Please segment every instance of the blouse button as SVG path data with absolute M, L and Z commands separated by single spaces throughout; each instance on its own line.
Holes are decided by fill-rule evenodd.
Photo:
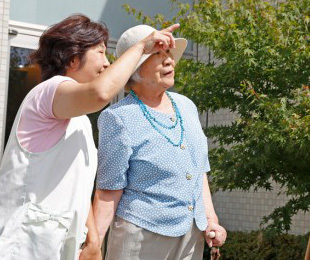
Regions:
M 192 175 L 187 173 L 186 175 L 186 179 L 189 180 L 193 179 L 192 178 Z
M 189 211 L 193 211 L 193 206 L 189 205 L 188 208 Z

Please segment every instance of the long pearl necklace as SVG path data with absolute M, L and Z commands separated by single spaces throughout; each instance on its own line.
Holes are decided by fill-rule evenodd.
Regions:
M 168 92 L 165 92 L 170 100 L 172 104 L 174 112 L 175 112 L 175 119 L 173 116 L 171 119 L 174 124 L 170 126 L 167 125 L 159 121 L 152 115 L 147 107 L 139 98 L 132 89 L 130 93 L 133 97 L 138 103 L 144 115 L 149 122 L 156 131 L 160 134 L 170 143 L 174 146 L 176 147 L 180 147 L 181 149 L 185 149 L 185 145 L 183 143 L 184 135 L 184 131 L 183 120 L 181 116 L 180 112 L 175 102 L 171 96 Z M 180 122 L 180 127 L 181 131 L 180 135 L 180 139 L 178 143 L 176 143 L 169 138 L 166 134 L 157 127 L 157 125 L 163 128 L 168 130 L 172 130 L 176 128 L 176 127 L 179 122 Z

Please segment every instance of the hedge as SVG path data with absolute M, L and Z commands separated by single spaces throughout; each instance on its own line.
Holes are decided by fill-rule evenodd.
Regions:
M 220 248 L 221 260 L 300 260 L 304 259 L 308 240 L 309 234 L 296 236 L 298 235 L 284 234 L 270 236 L 260 231 L 253 231 L 251 232 L 228 232 L 227 239 L 225 245 Z M 206 245 L 204 253 L 204 260 L 210 260 L 210 251 L 207 245 Z

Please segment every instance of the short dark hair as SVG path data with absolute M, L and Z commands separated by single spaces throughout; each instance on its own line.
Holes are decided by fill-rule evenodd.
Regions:
M 31 60 L 39 65 L 41 69 L 41 77 L 42 81 L 46 80 L 56 75 L 65 75 L 67 69 L 74 58 L 77 57 L 81 60 L 81 67 L 85 61 L 85 54 L 88 49 L 102 42 L 107 46 L 109 31 L 104 23 L 98 23 L 93 21 L 83 14 L 76 14 L 70 16 L 46 30 L 39 39 L 39 48 L 30 55 Z

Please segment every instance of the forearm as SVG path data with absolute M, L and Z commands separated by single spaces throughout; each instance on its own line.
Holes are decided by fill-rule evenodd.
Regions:
M 86 243 L 95 247 L 100 247 L 99 238 L 94 218 L 92 204 L 89 211 L 88 219 L 87 217 L 86 227 L 88 228 L 87 238 L 86 239 Z
M 112 221 L 119 202 L 123 193 L 123 190 L 96 190 L 94 201 L 94 214 L 95 224 L 97 228 L 99 234 L 99 238 L 100 244 L 101 245 L 103 241 L 107 231 Z
M 219 221 L 214 209 L 212 201 L 211 194 L 209 187 L 208 180 L 206 174 L 204 174 L 203 179 L 203 194 L 205 210 L 208 222 L 208 226 L 205 232 L 205 238 L 207 243 L 209 247 L 216 246 L 222 246 L 225 242 L 227 234 L 225 229 L 221 226 L 219 225 Z M 209 234 L 210 230 L 211 231 L 215 232 L 215 237 L 210 239 Z
M 214 209 L 209 186 L 208 181 L 206 174 L 204 174 L 203 177 L 203 199 L 204 203 L 205 213 L 207 217 L 208 222 L 212 221 L 213 222 L 218 223 L 219 221 Z
M 125 85 L 134 71 L 136 66 L 140 59 L 143 53 L 144 49 L 143 44 L 139 42 L 133 46 L 129 49 L 102 73 L 93 81 L 88 84 L 97 92 L 99 97 L 101 97 L 104 102 L 108 103 Z

